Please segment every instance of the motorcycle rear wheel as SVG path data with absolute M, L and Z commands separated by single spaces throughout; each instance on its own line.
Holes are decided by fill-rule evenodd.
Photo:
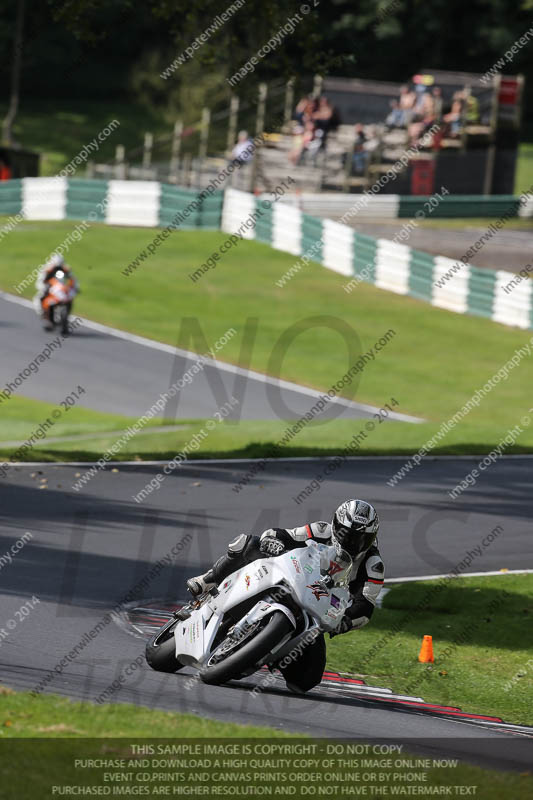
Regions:
M 230 680 L 239 678 L 270 653 L 270 652 L 293 627 L 285 614 L 279 611 L 275 611 L 264 626 L 260 628 L 251 640 L 247 642 L 235 652 L 222 661 L 205 667 L 200 671 L 200 678 L 205 684 L 217 685 L 225 683 Z

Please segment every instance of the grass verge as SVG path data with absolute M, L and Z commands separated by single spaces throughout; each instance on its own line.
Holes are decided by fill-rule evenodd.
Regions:
M 61 786 L 110 786 L 104 782 L 104 769 L 82 770 L 75 767 L 75 758 L 125 759 L 125 768 L 113 769 L 114 774 L 126 775 L 133 767 L 127 761 L 133 753 L 128 746 L 121 747 L 120 740 L 152 741 L 156 753 L 157 737 L 201 744 L 208 737 L 238 740 L 249 746 L 258 738 L 283 738 L 288 742 L 305 739 L 301 734 L 290 734 L 268 728 L 217 722 L 195 716 L 161 711 L 125 704 L 98 706 L 83 702 L 75 702 L 53 695 L 32 697 L 27 693 L 16 693 L 1 687 L 0 740 L 4 757 L 0 766 L 2 796 L 8 800 L 21 800 L 42 796 L 44 787 L 55 784 Z M 486 769 L 459 762 L 454 768 L 431 768 L 417 771 L 426 773 L 424 787 L 453 786 L 476 786 L 475 796 L 480 800 L 499 800 L 503 795 L 514 800 L 528 800 L 533 790 L 533 780 L 530 773 L 517 774 Z M 399 785 L 396 776 L 400 771 L 384 767 L 373 772 L 387 776 L 378 781 L 381 788 Z M 313 781 L 319 787 L 332 785 L 331 769 L 324 768 L 320 760 Z M 141 775 L 151 773 L 162 775 L 161 760 L 148 759 L 149 767 L 136 764 L 133 770 Z M 267 771 L 253 773 L 253 785 L 269 786 L 271 781 Z M 188 776 L 175 785 L 197 785 L 198 771 L 182 770 Z M 298 771 L 285 766 L 286 785 L 294 785 L 288 776 Z M 228 791 L 236 798 L 243 797 L 236 784 Z M 161 787 L 169 784 L 160 777 L 149 785 Z M 205 764 L 216 764 L 214 757 L 204 760 L 203 776 L 207 774 Z M 232 781 L 219 778 L 216 785 L 222 788 Z M 121 783 L 121 787 L 136 786 L 130 780 Z M 289 796 L 296 798 L 304 796 L 297 790 Z M 24 745 L 23 739 L 31 739 L 31 747 Z M 274 787 L 280 783 L 276 777 L 271 794 L 276 794 Z M 410 758 L 404 747 L 402 758 Z M 412 781 L 405 781 L 404 786 L 413 786 Z M 220 775 L 221 769 L 208 770 Z M 403 768 L 400 773 L 407 774 L 410 770 Z M 246 796 L 250 796 L 248 779 Z M 228 776 L 231 771 L 226 765 L 225 771 Z M 338 769 L 337 774 L 347 771 Z M 261 796 L 267 794 L 263 788 Z
M 290 423 L 273 421 L 246 421 L 234 424 L 220 423 L 200 442 L 197 450 L 189 452 L 188 459 L 299 457 L 325 457 L 340 453 L 359 437 L 360 448 L 350 451 L 350 455 L 402 455 L 407 458 L 419 449 L 437 432 L 439 425 L 434 423 L 417 425 L 390 422 L 376 425 L 375 430 L 367 432 L 363 420 L 335 420 L 322 425 L 310 424 L 299 432 L 289 445 L 277 446 Z M 81 413 L 72 415 L 61 433 L 58 425 L 49 432 L 49 436 L 65 435 L 64 441 L 47 443 L 45 438 L 16 460 L 33 461 L 96 461 L 120 439 L 119 431 L 133 423 L 133 419 L 118 422 L 113 414 L 108 422 L 105 414 L 78 409 Z M 158 422 L 152 420 L 150 426 L 128 441 L 110 460 L 170 460 L 185 449 L 195 435 L 206 429 L 206 420 L 181 420 L 173 431 L 157 432 L 160 424 L 171 425 L 170 420 Z M 498 445 L 499 434 L 489 427 L 464 426 L 453 430 L 442 445 L 434 448 L 431 454 L 475 455 L 488 453 Z M 9 411 L 4 410 L 4 417 L 0 422 L 0 460 L 8 461 L 14 457 L 19 445 L 3 446 L 1 441 L 14 441 L 19 435 L 21 442 L 48 416 L 46 404 L 17 397 L 13 404 L 23 399 L 23 406 L 35 412 L 37 407 L 43 407 L 35 423 L 23 420 L 11 428 Z M 512 446 L 506 448 L 506 454 L 533 453 L 533 426 L 525 431 Z M 81 437 L 91 433 L 90 441 Z
M 328 668 L 362 675 L 368 683 L 392 688 L 395 692 L 424 697 L 425 701 L 459 707 L 467 712 L 500 716 L 507 722 L 533 725 L 531 698 L 533 691 L 533 669 L 526 666 L 533 657 L 531 630 L 533 615 L 533 575 L 504 575 L 495 577 L 457 578 L 435 594 L 431 592 L 439 582 L 427 581 L 396 586 L 384 597 L 383 608 L 376 611 L 371 624 L 350 636 L 335 637 L 328 646 Z M 417 659 L 424 634 L 432 634 L 435 653 L 435 665 L 420 664 Z M 422 603 L 427 603 L 427 609 L 412 612 Z
M 531 337 L 531 332 L 505 327 L 486 320 L 436 309 L 423 302 L 362 284 L 349 295 L 342 290 L 347 278 L 311 263 L 281 289 L 275 283 L 297 259 L 256 242 L 242 241 L 196 284 L 187 277 L 227 238 L 219 232 L 177 232 L 128 279 L 120 272 L 150 241 L 154 233 L 146 230 L 92 226 L 68 254 L 84 288 L 75 309 L 81 315 L 170 344 L 202 352 L 233 327 L 237 332 L 217 355 L 222 359 L 326 391 L 340 379 L 362 351 L 367 353 L 387 331 L 394 331 L 386 345 L 366 365 L 362 376 L 345 389 L 345 396 L 381 407 L 394 396 L 399 404 L 395 409 L 434 421 L 448 418 Z M 0 286 L 9 292 L 68 235 L 75 223 L 28 223 L 22 223 L 4 239 L 0 256 Z M 529 407 L 527 387 L 533 377 L 530 357 L 525 359 L 468 416 L 469 423 L 505 433 Z M 351 326 L 351 353 L 347 353 L 347 342 L 332 325 Z M 243 340 L 249 345 L 249 365 L 243 355 Z M 242 281 L 253 265 L 254 281 Z
M 156 710 L 130 704 L 117 704 L 99 705 L 87 702 L 77 702 L 53 694 L 34 697 L 25 692 L 15 692 L 7 688 L 0 688 L 1 703 L 0 726 L 2 737 L 43 738 L 69 737 L 84 738 L 109 738 L 158 736 L 162 738 L 215 737 L 237 737 L 241 736 L 260 737 L 273 736 L 272 728 L 258 726 L 248 726 L 205 719 L 199 716 Z M 285 736 L 284 732 L 276 731 L 276 735 Z
M 533 183 L 533 143 L 527 142 L 520 144 L 515 179 L 515 194 L 519 194 L 528 191 Z

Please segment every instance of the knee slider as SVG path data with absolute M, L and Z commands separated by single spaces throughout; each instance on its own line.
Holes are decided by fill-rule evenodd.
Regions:
M 251 537 L 251 534 L 241 534 L 230 542 L 228 546 L 228 557 L 234 558 L 242 554 Z

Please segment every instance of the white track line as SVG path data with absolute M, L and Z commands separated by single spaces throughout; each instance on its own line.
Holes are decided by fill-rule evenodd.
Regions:
M 519 574 L 533 574 L 533 569 L 501 569 L 501 570 L 482 572 L 461 573 L 460 575 L 452 576 L 454 579 L 460 577 L 473 577 L 496 576 Z M 445 574 L 405 577 L 385 579 L 385 584 L 403 583 L 430 580 L 435 580 L 450 577 L 449 573 Z
M 190 360 L 197 360 L 200 354 L 175 347 L 82 318 L 77 316 L 86 327 L 137 344 L 174 355 L 178 355 Z M 225 362 L 214 359 L 209 364 L 220 370 L 243 376 L 264 383 L 269 383 L 278 387 L 318 399 L 325 393 L 295 383 L 279 379 Z M 329 400 L 336 404 L 368 413 L 377 413 L 380 408 L 347 400 L 343 398 L 335 397 Z M 0 298 L 5 300 L 34 310 L 33 303 L 28 300 L 0 291 Z M 423 423 L 424 419 L 396 412 L 389 412 L 389 417 L 393 420 L 414 423 Z
M 253 458 L 190 459 L 187 464 L 192 465 L 243 464 L 250 464 L 264 461 L 269 463 L 286 462 L 300 463 L 333 460 L 337 456 L 310 456 L 308 457 Z M 73 461 L 55 462 L 50 461 L 42 462 L 32 461 L 34 462 L 11 462 L 19 466 L 85 466 L 98 463 L 96 461 L 77 462 Z M 369 455 L 367 456 L 348 456 L 345 460 L 356 462 L 383 461 L 400 460 L 405 461 L 406 455 L 385 455 L 381 456 Z M 167 464 L 168 460 L 143 460 L 141 461 L 113 461 L 108 463 L 114 466 L 158 466 Z M 483 454 L 465 456 L 445 455 L 425 456 L 424 461 L 468 460 L 477 461 Z M 501 455 L 500 461 L 508 460 L 533 459 L 533 454 L 516 454 L 514 455 Z M 155 425 L 150 432 L 158 433 L 158 429 Z M 5 445 L 0 440 L 0 448 Z

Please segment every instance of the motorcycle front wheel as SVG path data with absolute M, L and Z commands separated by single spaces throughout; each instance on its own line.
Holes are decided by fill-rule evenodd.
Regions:
M 184 667 L 177 659 L 175 653 L 175 647 L 174 628 L 178 623 L 175 619 L 171 619 L 160 629 L 156 633 L 149 641 L 146 646 L 145 656 L 147 662 L 152 669 L 164 672 L 173 673 Z
M 59 317 L 58 323 L 60 326 L 62 335 L 66 336 L 69 332 L 69 326 L 68 322 L 69 314 L 69 307 L 65 304 L 60 306 L 58 317 Z
M 264 659 L 271 651 L 293 628 L 287 616 L 282 612 L 276 611 L 266 620 L 264 625 L 258 628 L 251 640 L 246 640 L 244 644 L 229 656 L 220 661 L 212 663 L 218 650 L 224 646 L 224 642 L 215 650 L 207 664 L 200 673 L 201 680 L 207 684 L 217 685 L 225 683 L 233 679 L 237 679 Z

